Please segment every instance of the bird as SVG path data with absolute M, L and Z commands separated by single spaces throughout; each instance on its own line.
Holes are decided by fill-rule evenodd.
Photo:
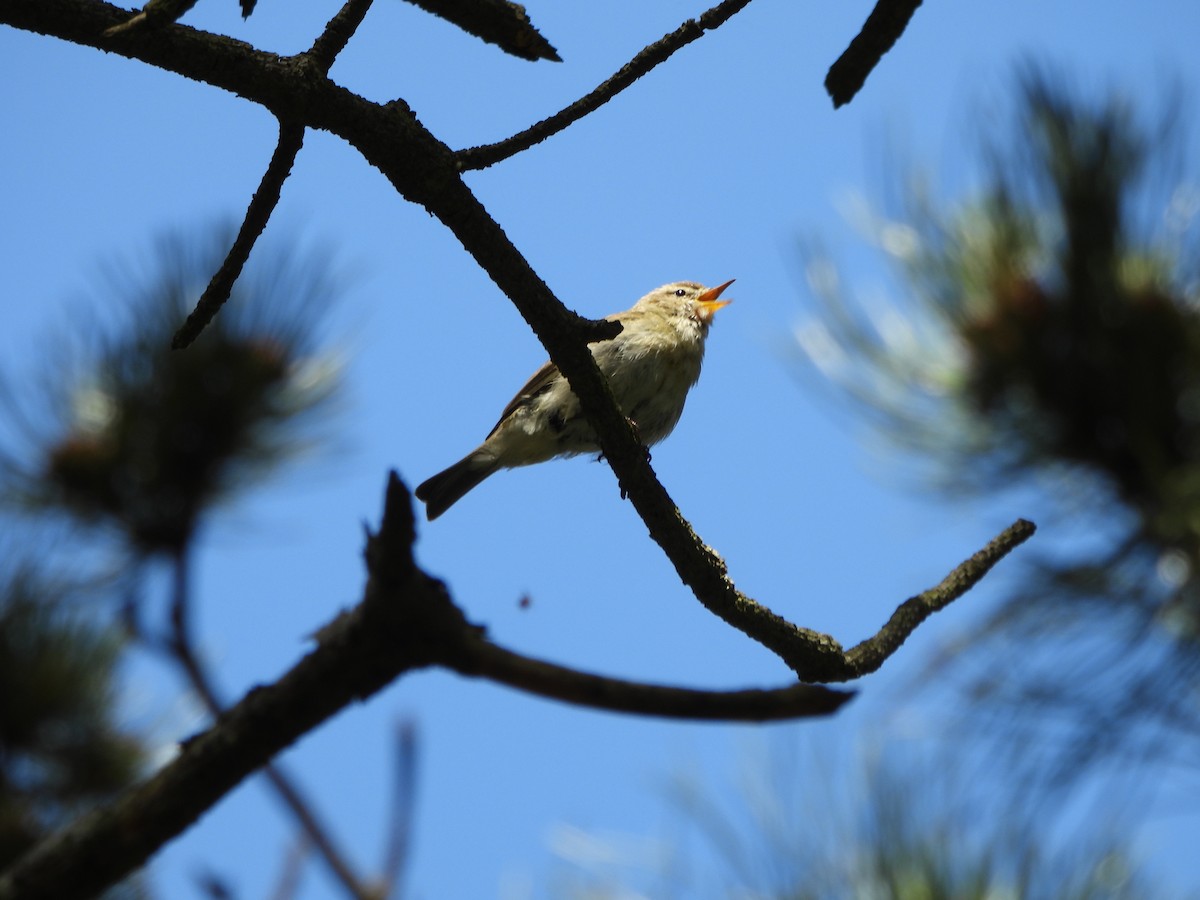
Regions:
M 629 310 L 605 317 L 623 325 L 616 337 L 588 345 L 598 367 L 606 378 L 619 408 L 632 423 L 641 441 L 649 448 L 669 435 L 680 419 L 688 392 L 699 378 L 706 340 L 715 312 L 733 301 L 719 299 L 732 280 L 711 288 L 689 280 L 667 284 L 643 296 Z M 569 384 L 554 363 L 548 360 L 513 397 L 482 444 L 462 459 L 419 485 L 414 494 L 425 503 L 427 519 L 432 521 L 497 470 L 545 462 L 554 458 L 602 452 L 597 438 Z

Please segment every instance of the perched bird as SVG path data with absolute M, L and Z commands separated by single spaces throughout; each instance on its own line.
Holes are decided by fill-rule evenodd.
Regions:
M 678 423 L 688 392 L 699 377 L 707 334 L 715 312 L 732 301 L 717 299 L 733 280 L 710 289 L 691 281 L 664 285 L 641 298 L 630 310 L 605 317 L 610 321 L 619 321 L 624 328 L 616 337 L 588 345 L 601 372 L 605 375 L 619 407 L 633 423 L 642 441 L 649 447 L 666 437 Z M 509 403 L 483 443 L 463 459 L 416 487 L 416 496 L 425 502 L 428 520 L 435 519 L 497 469 L 529 465 L 555 458 L 600 451 L 598 441 L 566 379 L 552 362 L 546 362 Z

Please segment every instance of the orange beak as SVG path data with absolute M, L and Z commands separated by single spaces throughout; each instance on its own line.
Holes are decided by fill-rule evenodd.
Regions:
M 731 279 L 721 285 L 708 289 L 699 296 L 696 302 L 701 306 L 701 314 L 705 322 L 709 322 L 716 311 L 730 304 L 732 300 L 721 300 L 717 299 L 727 287 L 733 283 L 735 279 Z

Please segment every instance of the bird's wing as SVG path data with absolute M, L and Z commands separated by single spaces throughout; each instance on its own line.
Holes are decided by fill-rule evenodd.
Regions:
M 489 439 L 509 417 L 518 409 L 526 405 L 533 399 L 548 390 L 559 376 L 559 370 L 553 362 L 547 361 L 529 380 L 512 399 L 505 408 L 496 424 L 488 435 Z
M 514 412 L 548 390 L 560 375 L 558 368 L 552 361 L 547 361 L 528 381 L 506 406 L 496 424 L 488 435 L 489 439 Z M 621 313 L 614 314 L 604 317 L 608 321 L 619 321 L 640 315 L 636 310 L 628 310 Z

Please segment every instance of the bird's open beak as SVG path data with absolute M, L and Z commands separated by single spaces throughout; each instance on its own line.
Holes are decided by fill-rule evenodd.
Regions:
M 718 300 L 721 294 L 736 279 L 731 279 L 721 285 L 708 289 L 697 298 L 697 302 L 701 308 L 701 314 L 705 322 L 710 321 L 715 312 L 731 303 L 731 300 Z

